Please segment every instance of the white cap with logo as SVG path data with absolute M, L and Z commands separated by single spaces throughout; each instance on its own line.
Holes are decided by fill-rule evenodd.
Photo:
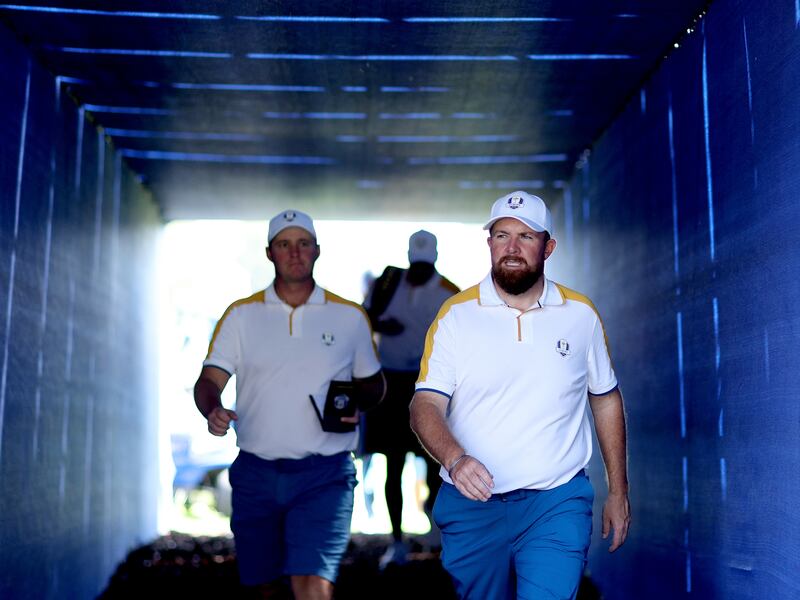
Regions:
M 497 221 L 503 218 L 513 218 L 521 222 L 537 232 L 547 232 L 552 235 L 552 218 L 549 210 L 541 198 L 522 191 L 515 191 L 496 200 L 492 206 L 490 219 L 482 229 L 487 230 Z
M 419 230 L 410 236 L 409 241 L 408 257 L 409 263 L 420 262 L 435 263 L 438 257 L 437 246 L 437 239 L 435 235 L 425 230 Z
M 311 217 L 307 214 L 300 211 L 290 209 L 283 211 L 274 217 L 269 221 L 268 236 L 268 244 L 282 231 L 290 227 L 298 227 L 308 232 L 316 241 L 316 234 Z

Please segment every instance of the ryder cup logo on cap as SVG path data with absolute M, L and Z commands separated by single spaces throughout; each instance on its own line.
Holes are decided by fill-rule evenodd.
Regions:
M 311 217 L 305 213 L 295 210 L 287 210 L 280 213 L 271 219 L 269 223 L 268 236 L 268 244 L 283 230 L 290 227 L 298 227 L 305 230 L 316 240 L 316 234 Z
M 524 203 L 524 199 L 520 196 L 513 196 L 507 200 L 507 204 L 509 208 L 513 210 L 521 207 Z
M 483 229 L 488 230 L 497 221 L 503 218 L 514 218 L 537 232 L 547 232 L 552 235 L 552 218 L 549 210 L 541 198 L 522 191 L 515 191 L 496 200 L 492 206 L 490 218 Z

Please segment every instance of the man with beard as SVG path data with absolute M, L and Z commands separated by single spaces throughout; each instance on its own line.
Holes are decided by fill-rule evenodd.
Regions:
M 481 283 L 454 296 L 443 305 L 428 332 L 411 411 L 411 425 L 425 448 L 440 464 L 443 482 L 432 513 L 442 535 L 443 564 L 453 579 L 459 597 L 477 599 L 538 598 L 575 598 L 585 564 L 592 526 L 593 489 L 584 471 L 592 452 L 592 436 L 586 406 L 591 408 L 608 478 L 608 495 L 602 514 L 603 539 L 613 531 L 612 553 L 624 543 L 630 522 L 626 459 L 626 440 L 623 402 L 611 363 L 603 325 L 590 299 L 544 277 L 544 263 L 556 248 L 550 212 L 541 198 L 519 191 L 497 199 L 487 225 L 492 271 Z

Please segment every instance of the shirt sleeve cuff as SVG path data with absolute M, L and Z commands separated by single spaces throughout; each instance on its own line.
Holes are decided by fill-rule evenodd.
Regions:
M 203 367 L 214 367 L 223 370 L 231 376 L 233 376 L 235 370 L 232 364 L 222 360 L 216 359 L 207 359 L 203 361 Z
M 599 396 L 606 395 L 614 391 L 618 388 L 618 384 L 616 380 L 604 386 L 599 386 L 593 389 L 589 389 L 589 394 L 595 396 Z M 598 389 L 600 391 L 594 391 Z
M 442 382 L 428 379 L 429 380 L 417 382 L 415 385 L 415 391 L 427 391 L 437 393 L 451 399 L 454 389 L 453 387 Z

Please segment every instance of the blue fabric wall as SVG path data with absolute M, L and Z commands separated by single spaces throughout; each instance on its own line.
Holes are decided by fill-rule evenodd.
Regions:
M 760 3 L 717 0 L 699 28 L 672 53 L 600 139 L 567 188 L 559 210 L 561 254 L 568 257 L 575 286 L 596 301 L 606 324 L 622 389 L 627 402 L 633 527 L 626 546 L 612 556 L 596 530 L 590 560 L 592 576 L 608 599 L 675 598 L 800 598 L 800 517 L 798 513 L 800 449 L 800 366 L 795 348 L 800 335 L 800 55 L 800 9 L 794 0 Z M 595 521 L 598 525 L 605 480 L 597 462 L 590 472 L 599 490 Z
M 8 33 L 0 29 L 0 55 L 2 59 L 0 109 L 0 427 L 0 598 L 92 598 L 103 589 L 110 575 L 129 550 L 156 535 L 157 445 L 157 400 L 153 294 L 156 240 L 161 223 L 154 204 L 98 131 L 61 92 L 58 80 L 41 69 Z

